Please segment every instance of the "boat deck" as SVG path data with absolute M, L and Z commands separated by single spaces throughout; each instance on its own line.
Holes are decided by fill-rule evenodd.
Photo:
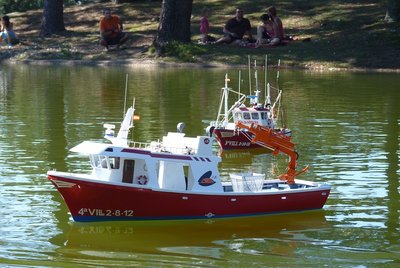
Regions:
M 291 184 L 286 183 L 279 180 L 270 180 L 266 181 L 263 181 L 262 185 L 258 189 L 251 183 L 246 183 L 246 181 L 243 181 L 238 190 L 237 184 L 235 187 L 235 182 L 230 181 L 226 181 L 222 183 L 224 192 L 230 192 L 234 193 L 241 192 L 277 192 L 291 190 L 296 189 L 300 189 L 315 188 L 321 185 L 315 183 L 311 184 L 302 183 L 302 182 Z

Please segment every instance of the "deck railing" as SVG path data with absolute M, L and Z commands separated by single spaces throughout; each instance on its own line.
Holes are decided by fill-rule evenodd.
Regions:
M 196 149 L 189 147 L 177 147 L 165 146 L 160 142 L 150 142 L 152 143 L 144 142 L 130 142 L 129 146 L 133 148 L 144 149 L 145 149 L 156 152 L 162 152 L 178 154 L 192 155 L 197 154 L 197 149 Z

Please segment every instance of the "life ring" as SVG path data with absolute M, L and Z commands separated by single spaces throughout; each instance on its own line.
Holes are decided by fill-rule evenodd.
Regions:
M 141 175 L 137 177 L 137 181 L 139 185 L 146 185 L 148 183 L 148 179 L 146 175 Z

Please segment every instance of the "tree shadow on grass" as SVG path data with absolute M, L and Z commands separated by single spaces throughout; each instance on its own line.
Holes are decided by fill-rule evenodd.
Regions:
M 291 1 L 269 1 L 267 5 L 275 5 L 278 10 L 278 14 L 283 20 L 287 35 L 293 35 L 301 40 L 308 38 L 311 42 L 294 41 L 285 46 L 263 49 L 254 49 L 215 45 L 207 46 L 199 50 L 194 47 L 193 51 L 204 51 L 203 53 L 194 55 L 193 59 L 197 59 L 201 63 L 214 61 L 220 63 L 245 64 L 247 55 L 256 56 L 260 58 L 267 54 L 272 61 L 282 60 L 282 64 L 301 67 L 315 67 L 372 68 L 400 68 L 400 44 L 399 23 L 386 24 L 383 20 L 385 9 L 384 3 L 370 0 L 361 1 L 349 0 L 344 1 L 304 0 L 293 0 Z M 36 52 L 41 49 L 62 47 L 64 42 L 72 47 L 77 47 L 90 59 L 94 47 L 98 48 L 98 22 L 101 15 L 101 10 L 110 3 L 99 3 L 65 8 L 65 23 L 67 31 L 47 38 L 39 37 L 42 10 L 11 14 L 16 26 L 17 33 L 23 41 L 21 45 L 14 48 L 8 55 L 13 55 L 31 50 Z M 132 38 L 129 45 L 133 50 L 151 46 L 155 36 L 158 24 L 156 19 L 160 13 L 161 2 L 157 1 L 137 1 L 133 3 L 124 3 L 117 5 L 112 5 L 114 11 L 123 18 L 126 28 Z M 251 19 L 254 32 L 260 15 L 265 12 L 267 7 L 265 1 L 257 0 L 239 0 L 234 3 L 227 1 L 194 1 L 191 27 L 193 39 L 197 44 L 196 38 L 199 34 L 199 21 L 201 9 L 205 6 L 211 7 L 211 32 L 217 37 L 222 36 L 222 29 L 227 19 L 233 17 L 236 6 L 242 6 L 245 10 L 245 15 Z M 118 56 L 124 58 L 128 57 L 121 52 Z M 185 48 L 189 53 L 191 49 Z

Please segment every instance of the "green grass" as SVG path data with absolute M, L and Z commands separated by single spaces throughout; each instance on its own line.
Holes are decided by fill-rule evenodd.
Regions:
M 67 33 L 44 39 L 38 37 L 42 10 L 10 14 L 23 41 L 21 46 L 2 54 L 4 48 L 0 48 L 0 60 L 9 58 L 29 60 L 66 59 L 78 59 L 87 61 L 128 59 L 135 60 L 149 59 L 161 61 L 192 62 L 202 64 L 244 64 L 248 55 L 262 59 L 267 54 L 272 63 L 280 59 L 283 65 L 290 67 L 323 69 L 336 68 L 400 70 L 400 23 L 386 23 L 384 19 L 386 8 L 386 1 L 356 0 L 339 1 L 321 0 L 264 1 L 258 0 L 239 0 L 234 2 L 225 0 L 214 0 L 194 1 L 193 6 L 191 30 L 192 30 L 192 44 L 171 43 L 168 48 L 166 57 L 156 58 L 152 44 L 158 27 L 157 18 L 160 13 L 161 1 L 138 0 L 133 2 L 116 5 L 105 3 L 66 7 L 63 12 Z M 216 37 L 220 36 L 226 20 L 233 16 L 236 6 L 241 6 L 245 12 L 245 16 L 251 20 L 254 35 L 259 16 L 267 9 L 266 4 L 276 6 L 285 28 L 286 33 L 301 40 L 309 38 L 311 42 L 294 41 L 285 46 L 255 49 L 235 47 L 228 45 L 211 45 L 199 46 L 196 41 L 200 39 L 199 24 L 201 9 L 205 6 L 209 7 L 212 13 L 209 19 L 211 26 L 211 34 Z M 98 22 L 101 9 L 107 4 L 124 19 L 125 29 L 132 35 L 126 50 L 109 53 L 103 52 L 98 44 Z
M 274 60 L 279 58 L 288 66 L 321 68 L 389 68 L 398 69 L 400 65 L 400 23 L 389 24 L 383 21 L 386 9 L 384 1 L 341 1 L 293 0 L 291 1 L 268 1 L 268 4 L 276 6 L 285 28 L 286 34 L 296 37 L 301 40 L 310 38 L 311 42 L 295 41 L 286 46 L 264 49 L 244 49 L 225 46 L 209 49 L 210 59 L 219 60 L 224 60 L 226 54 L 231 60 L 236 61 L 235 55 L 240 54 L 262 55 L 266 53 Z M 233 14 L 234 8 L 227 8 L 225 13 L 221 13 L 227 1 L 207 1 L 213 12 L 210 21 L 216 26 L 213 30 L 215 34 L 218 34 L 228 16 L 222 15 L 228 13 Z M 266 10 L 265 1 L 237 1 L 238 5 L 244 7 L 248 17 L 251 21 L 253 27 L 257 25 L 257 18 Z M 199 14 L 200 6 L 195 5 L 194 14 Z M 193 32 L 197 30 L 197 25 L 193 25 Z M 241 56 L 238 61 L 243 61 Z

